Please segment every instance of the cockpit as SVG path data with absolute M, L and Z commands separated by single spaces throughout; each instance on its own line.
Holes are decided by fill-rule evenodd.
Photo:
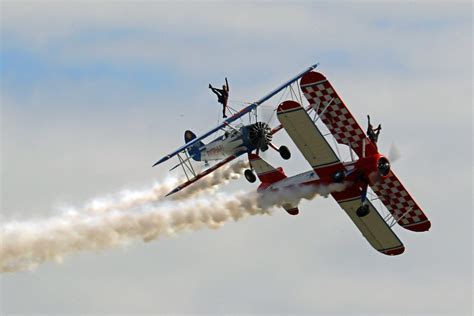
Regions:
M 222 139 L 227 139 L 225 138 L 232 137 L 238 135 L 241 128 L 242 126 L 243 128 L 243 123 L 239 124 L 234 127 L 228 127 L 224 130 L 224 134 Z

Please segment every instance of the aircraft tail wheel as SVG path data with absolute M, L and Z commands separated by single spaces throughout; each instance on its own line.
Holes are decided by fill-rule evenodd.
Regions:
M 363 217 L 364 217 L 370 213 L 369 205 L 361 205 L 356 211 L 357 216 L 362 218 Z
M 247 169 L 244 171 L 244 175 L 248 182 L 249 181 L 250 183 L 254 183 L 256 181 L 256 177 L 254 173 L 253 173 L 251 169 Z
M 286 160 L 290 159 L 291 155 L 291 154 L 289 150 L 286 146 L 280 146 L 279 151 L 281 157 L 285 160 Z

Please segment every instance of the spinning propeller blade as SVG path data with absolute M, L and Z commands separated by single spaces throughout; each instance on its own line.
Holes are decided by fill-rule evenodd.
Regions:
M 396 143 L 392 142 L 390 147 L 388 157 L 389 161 L 394 162 L 395 162 L 401 158 L 401 153 L 399 149 L 395 144 Z

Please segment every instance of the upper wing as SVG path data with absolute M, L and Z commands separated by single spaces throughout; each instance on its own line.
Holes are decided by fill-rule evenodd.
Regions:
M 314 169 L 331 165 L 340 164 L 340 161 L 334 152 L 309 116 L 305 109 L 298 103 L 294 101 L 285 101 L 278 106 L 277 115 L 280 122 L 303 155 L 313 168 Z
M 403 185 L 394 173 L 391 171 L 388 177 L 382 179 L 371 187 L 373 190 L 379 197 L 386 207 L 401 226 L 409 230 L 418 232 L 423 231 L 427 231 L 432 226 L 429 220 L 418 205 L 410 195 Z
M 338 194 L 333 194 L 341 208 L 343 208 L 347 214 L 370 244 L 378 251 L 387 255 L 397 255 L 403 253 L 405 248 L 403 244 L 388 225 L 371 203 L 367 201 L 370 211 L 365 217 L 359 217 L 356 213 L 357 208 L 361 206 L 360 199 L 360 193 L 356 191 L 354 192 L 342 192 Z
M 250 112 L 282 90 L 296 81 L 300 78 L 305 74 L 316 68 L 319 65 L 317 64 L 311 66 L 288 81 L 284 83 L 271 92 L 266 95 L 259 100 L 249 105 L 237 113 L 233 115 L 214 128 L 205 133 L 199 137 L 197 137 L 191 141 L 184 145 L 179 148 L 173 152 L 165 156 L 156 162 L 153 166 L 161 163 L 167 160 L 188 148 L 219 130 L 226 126 L 235 121 L 244 115 Z
M 331 84 L 324 75 L 318 72 L 308 72 L 301 78 L 300 85 L 302 90 L 306 98 L 316 111 L 329 130 L 333 135 L 338 143 L 348 145 L 356 152 L 359 157 L 362 157 L 362 145 L 363 139 L 366 139 L 366 153 L 377 152 L 375 147 L 368 139 L 365 133 L 348 109 Z

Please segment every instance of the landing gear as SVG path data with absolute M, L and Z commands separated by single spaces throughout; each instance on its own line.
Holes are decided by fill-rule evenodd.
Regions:
M 336 172 L 333 175 L 333 181 L 337 183 L 340 183 L 344 181 L 345 177 L 345 175 L 344 171 L 340 170 Z
M 367 216 L 370 212 L 369 205 L 365 204 L 361 206 L 356 210 L 356 212 L 357 216 L 361 218 Z
M 281 157 L 285 160 L 286 160 L 290 159 L 291 155 L 290 151 L 289 150 L 286 146 L 280 146 L 278 150 L 280 154 Z
M 256 181 L 256 177 L 252 170 L 251 169 L 247 169 L 244 171 L 244 175 L 248 182 L 249 181 L 250 183 L 254 183 Z
M 273 143 L 269 143 L 269 146 L 276 151 L 278 151 L 279 152 L 281 157 L 285 160 L 286 160 L 290 159 L 291 155 L 290 151 L 289 150 L 286 146 L 280 146 L 278 149 Z M 257 154 L 258 156 L 258 153 Z

